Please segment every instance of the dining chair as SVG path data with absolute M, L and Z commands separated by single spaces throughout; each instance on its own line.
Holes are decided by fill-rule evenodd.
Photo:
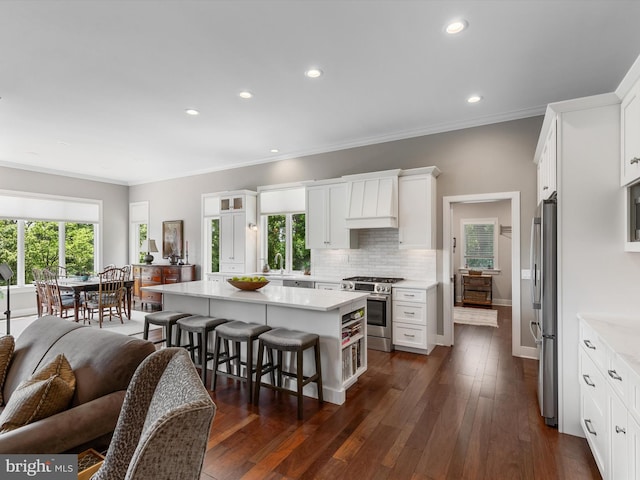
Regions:
M 46 287 L 50 310 L 50 314 L 64 318 L 68 318 L 68 311 L 71 310 L 75 311 L 75 303 L 73 297 L 65 296 L 61 295 L 61 294 L 58 282 L 58 272 L 53 272 L 45 268 L 42 273 Z
M 42 268 L 34 268 L 32 269 L 36 293 L 37 307 L 38 317 L 46 315 L 50 313 L 51 309 L 49 297 L 45 280 Z
M 88 314 L 88 318 L 92 318 L 94 312 L 98 311 L 99 323 L 101 329 L 104 317 L 108 312 L 109 320 L 114 316 L 120 318 L 121 323 L 124 323 L 122 319 L 124 291 L 124 269 L 118 268 L 110 268 L 98 274 L 99 280 L 99 286 L 97 295 L 88 296 L 85 301 L 85 310 Z

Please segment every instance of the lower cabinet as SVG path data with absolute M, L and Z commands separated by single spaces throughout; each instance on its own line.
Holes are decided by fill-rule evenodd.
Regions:
M 586 438 L 603 479 L 608 480 L 640 480 L 640 427 L 633 409 L 635 393 L 640 387 L 640 379 L 634 376 L 618 354 L 610 348 L 585 321 L 581 320 L 580 330 L 579 367 L 581 423 Z
M 162 294 L 155 292 L 144 292 L 141 287 L 184 282 L 195 280 L 195 265 L 133 265 L 133 276 L 134 282 L 133 301 L 141 303 L 143 309 L 145 304 L 156 305 L 162 305 Z
M 437 311 L 436 288 L 424 289 L 393 288 L 392 295 L 392 342 L 395 349 L 425 354 L 429 354 L 435 346 L 436 336 L 436 319 Z

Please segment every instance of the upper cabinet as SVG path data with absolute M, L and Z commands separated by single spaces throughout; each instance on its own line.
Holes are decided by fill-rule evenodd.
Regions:
M 393 170 L 345 176 L 341 177 L 347 182 L 346 217 L 346 228 L 397 228 L 398 224 L 397 218 L 398 214 L 398 176 L 401 170 Z
M 621 104 L 621 185 L 625 186 L 633 183 L 640 179 L 640 79 L 633 86 L 630 90 L 624 97 Z
M 399 202 L 398 216 L 399 244 L 399 249 L 436 249 L 436 177 L 441 173 L 437 167 L 427 167 L 407 170 L 402 171 L 399 178 L 399 192 L 398 196 Z
M 542 201 L 550 198 L 557 188 L 557 117 L 553 116 L 544 142 L 537 158 L 537 186 L 538 184 L 537 198 L 538 204 Z
M 250 223 L 256 224 L 256 193 L 249 191 L 241 191 L 220 197 L 220 201 L 219 272 L 224 273 L 238 273 L 254 271 L 256 267 L 257 254 L 257 236 L 255 231 L 249 228 Z
M 343 182 L 335 183 L 317 182 L 306 187 L 306 247 L 310 249 L 332 249 L 357 248 L 357 231 L 347 229 L 345 218 L 347 197 L 347 185 Z

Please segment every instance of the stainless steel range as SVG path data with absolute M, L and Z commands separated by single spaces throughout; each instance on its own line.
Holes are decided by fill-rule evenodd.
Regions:
M 403 280 L 403 278 L 355 276 L 343 279 L 341 286 L 341 290 L 360 291 L 370 292 L 367 302 L 367 312 L 368 348 L 378 350 L 390 352 L 392 349 L 392 328 L 391 285 L 396 282 Z

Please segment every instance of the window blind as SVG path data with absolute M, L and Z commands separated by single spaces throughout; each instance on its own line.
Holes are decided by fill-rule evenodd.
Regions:
M 495 226 L 492 224 L 465 224 L 465 256 L 468 258 L 493 258 L 494 254 L 494 234 Z

